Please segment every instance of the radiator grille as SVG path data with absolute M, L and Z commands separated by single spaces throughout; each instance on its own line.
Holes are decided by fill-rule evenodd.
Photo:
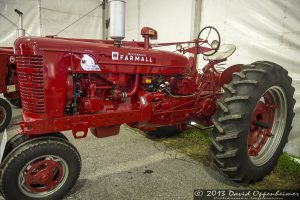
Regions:
M 22 101 L 22 107 L 24 111 L 39 114 L 45 113 L 44 90 L 44 81 L 43 64 L 43 60 L 42 56 L 28 56 L 21 55 L 17 56 L 16 55 L 17 70 L 19 82 L 20 92 L 21 97 Z

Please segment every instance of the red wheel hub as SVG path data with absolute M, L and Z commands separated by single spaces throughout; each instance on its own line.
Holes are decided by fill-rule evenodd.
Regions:
M 42 192 L 49 191 L 56 187 L 59 183 L 61 180 L 63 176 L 63 169 L 60 163 L 56 161 L 52 160 L 41 160 L 36 162 L 31 166 L 26 168 L 24 172 L 25 184 L 27 188 L 34 192 Z
M 277 108 L 277 105 L 274 103 L 272 95 L 268 92 L 267 93 L 266 92 L 258 103 L 253 113 L 253 114 L 248 135 L 248 152 L 250 156 L 257 156 L 267 141 L 272 135 L 271 130 L 273 125 L 275 109 Z

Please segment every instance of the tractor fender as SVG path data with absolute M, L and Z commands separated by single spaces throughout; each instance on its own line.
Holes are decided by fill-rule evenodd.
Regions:
M 231 82 L 232 78 L 232 74 L 235 72 L 240 72 L 242 68 L 243 64 L 236 64 L 234 65 L 233 65 L 225 69 L 221 74 L 219 78 L 219 82 L 220 86 L 224 86 L 222 85 L 227 84 Z

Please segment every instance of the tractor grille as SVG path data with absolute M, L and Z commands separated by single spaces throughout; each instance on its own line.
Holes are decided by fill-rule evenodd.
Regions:
M 42 56 L 31 56 L 20 55 L 16 56 L 17 70 L 21 97 L 22 101 L 22 109 L 27 112 L 33 112 L 31 113 L 41 114 L 45 113 L 44 90 L 44 81 L 43 64 L 43 60 Z

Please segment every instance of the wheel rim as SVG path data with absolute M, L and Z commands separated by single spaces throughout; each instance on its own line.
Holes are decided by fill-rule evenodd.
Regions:
M 69 173 L 69 169 L 67 164 L 65 160 L 58 156 L 50 155 L 42 156 L 33 159 L 25 165 L 19 174 L 18 181 L 18 185 L 23 194 L 30 197 L 37 198 L 45 197 L 50 195 L 54 193 L 60 189 L 65 183 Z
M 7 115 L 5 108 L 2 106 L 0 106 L 0 125 L 1 127 L 4 123 Z
M 271 159 L 278 147 L 282 138 L 284 131 L 286 123 L 287 109 L 287 103 L 285 94 L 282 88 L 278 86 L 273 86 L 268 89 L 262 96 L 258 102 L 254 111 L 253 114 L 248 134 L 248 153 L 253 164 L 257 166 L 260 166 L 266 163 Z

